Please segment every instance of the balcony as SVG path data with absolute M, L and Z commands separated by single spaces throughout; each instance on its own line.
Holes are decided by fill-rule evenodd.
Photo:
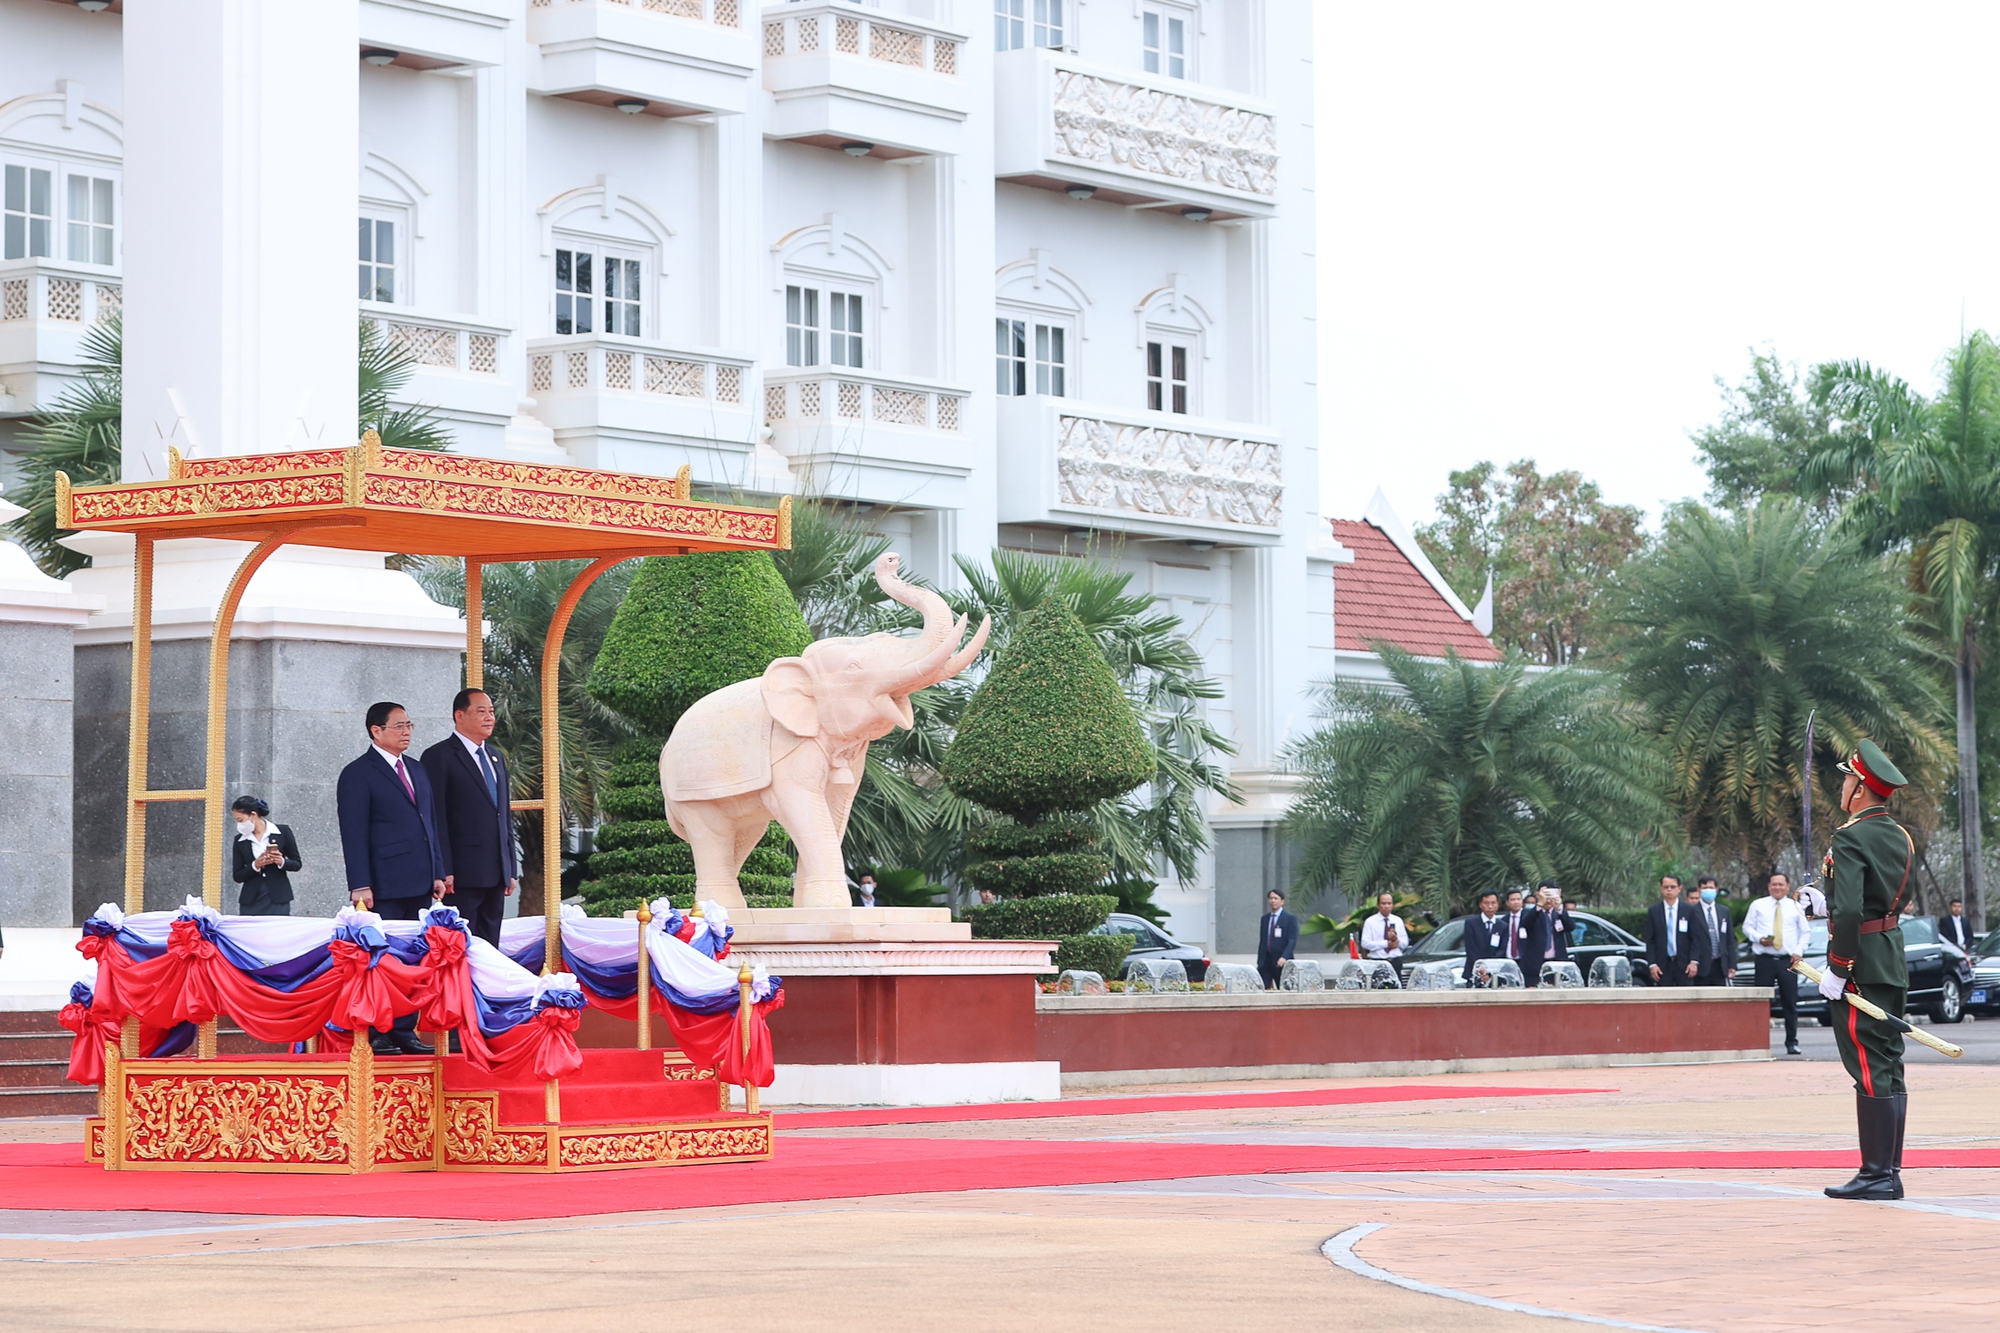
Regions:
M 755 39 L 743 26 L 739 0 L 532 0 L 527 11 L 529 40 L 540 49 L 539 72 L 530 77 L 530 91 L 609 106 L 626 99 L 644 100 L 643 114 L 668 117 L 708 113 L 730 115 L 746 112 L 758 61 Z
M 725 485 L 743 482 L 743 463 L 755 446 L 759 426 L 750 404 L 752 359 L 709 350 L 693 350 L 638 339 L 606 336 L 566 336 L 531 340 L 528 345 L 528 391 L 537 403 L 534 412 L 578 462 L 588 466 L 656 473 L 674 471 L 684 460 L 694 465 L 696 482 Z
M 772 431 L 772 445 L 788 460 L 801 486 L 812 493 L 877 503 L 956 508 L 968 503 L 964 480 L 974 464 L 966 419 L 969 393 L 963 387 L 836 368 L 787 369 L 766 375 L 763 414 Z
M 877 157 L 960 153 L 964 140 L 964 122 L 972 107 L 972 92 L 960 72 L 962 49 L 970 34 L 906 16 L 886 17 L 878 11 L 843 3 L 769 5 L 763 12 L 763 80 L 775 103 L 764 129 L 766 136 L 837 148 L 850 143 L 868 143 Z
M 44 258 L 0 262 L 0 416 L 23 416 L 50 407 L 63 390 L 78 379 L 84 339 L 91 328 L 117 315 L 122 308 L 122 280 L 97 268 Z
M 359 7 L 360 45 L 397 52 L 396 64 L 405 68 L 492 67 L 504 62 L 510 21 L 517 9 L 505 0 L 420 0 L 361 0 Z
M 1276 113 L 1272 105 L 1208 86 L 1091 64 L 1058 50 L 1024 49 L 995 55 L 996 176 L 1053 191 L 1081 184 L 1095 188 L 1099 200 L 1143 208 L 1202 208 L 1216 219 L 1271 217 L 1276 212 Z
M 512 414 L 519 392 L 508 373 L 507 346 L 511 330 L 455 316 L 425 313 L 408 307 L 361 301 L 361 316 L 386 335 L 391 344 L 411 354 L 414 364 L 410 382 L 398 393 L 398 400 L 433 406 L 448 417 L 503 422 Z
M 1085 526 L 1167 538 L 1217 540 L 1249 545 L 1272 545 L 1281 539 L 1283 488 L 1280 442 L 1275 433 L 1241 423 L 1100 407 L 1062 398 L 1030 396 L 998 399 L 999 522 Z

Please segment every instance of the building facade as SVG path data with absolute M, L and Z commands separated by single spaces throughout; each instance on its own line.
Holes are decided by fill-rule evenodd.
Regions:
M 317 261 L 340 250 L 355 312 L 416 355 L 406 399 L 436 408 L 464 451 L 668 474 L 685 464 L 708 489 L 860 501 L 917 572 L 950 584 L 955 556 L 983 559 L 993 546 L 1110 558 L 1183 617 L 1225 694 L 1210 710 L 1233 740 L 1243 802 L 1213 809 L 1218 847 L 1195 881 L 1162 886 L 1176 933 L 1225 951 L 1250 938 L 1261 890 L 1284 877 L 1273 828 L 1290 795 L 1277 755 L 1307 719 L 1309 681 L 1332 674 L 1332 544 L 1317 513 L 1311 11 L 1305 0 L 923 0 L 755 5 L 743 0 L 311 0 L 314 50 L 351 39 L 355 94 L 254 64 L 260 49 L 279 63 L 306 38 L 232 0 L 190 0 L 186 12 L 236 33 L 223 83 L 252 93 L 215 114 L 294 124 L 298 152 L 259 159 L 323 202 L 289 228 Z M 0 450 L 72 380 L 91 324 L 127 310 L 128 250 L 178 284 L 151 304 L 152 319 L 202 306 L 202 255 L 228 265 L 232 223 L 203 221 L 197 192 L 152 186 L 127 147 L 161 128 L 125 122 L 143 90 L 123 46 L 154 0 L 89 12 L 66 0 L 0 0 L 0 167 L 5 167 L 0 266 Z M 127 364 L 128 476 L 136 421 L 199 452 L 201 375 L 141 372 Z M 257 233 L 257 320 L 285 319 L 285 227 Z M 241 430 L 272 435 L 318 419 L 282 403 Z M 353 126 L 323 147 L 291 96 Z M 170 69 L 145 73 L 145 106 L 171 105 Z M 232 177 L 230 189 L 279 193 L 279 185 Z

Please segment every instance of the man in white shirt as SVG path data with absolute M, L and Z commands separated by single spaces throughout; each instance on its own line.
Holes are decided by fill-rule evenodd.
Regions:
M 1400 957 L 1412 941 L 1407 923 L 1393 914 L 1394 894 L 1382 891 L 1377 898 L 1377 913 L 1365 920 L 1360 933 L 1360 947 L 1368 959 L 1392 959 Z
M 1797 973 L 1790 969 L 1801 958 L 1809 942 L 1809 924 L 1798 902 L 1791 898 L 1788 877 L 1781 873 L 1772 873 L 1767 879 L 1767 896 L 1752 903 L 1746 911 L 1743 929 L 1753 952 L 1756 986 L 1776 986 L 1785 1023 L 1785 1053 L 1800 1054 L 1797 1038 Z

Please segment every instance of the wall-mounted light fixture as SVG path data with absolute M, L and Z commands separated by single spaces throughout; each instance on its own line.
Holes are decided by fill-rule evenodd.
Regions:
M 1091 199 L 1097 191 L 1097 187 L 1083 184 L 1073 184 L 1066 187 L 1064 192 L 1071 198 L 1079 201 Z
M 88 13 L 97 13 L 102 12 L 109 8 L 112 0 L 76 0 L 76 7 Z
M 613 105 L 618 111 L 630 115 L 635 115 L 646 110 L 650 104 L 648 100 L 635 98 L 622 98 L 614 101 Z
M 1180 213 L 1182 217 L 1195 222 L 1206 222 L 1212 215 L 1212 209 L 1200 207 L 1181 208 Z
M 371 47 L 362 49 L 361 58 L 364 62 L 374 66 L 381 67 L 390 65 L 397 59 L 400 53 L 391 49 Z
M 1206 552 L 1214 550 L 1218 544 L 1214 540 L 1191 539 L 1184 542 L 1188 549 L 1195 552 Z
M 867 156 L 873 151 L 875 144 L 857 141 L 851 141 L 841 144 L 841 151 L 852 157 L 858 158 Z

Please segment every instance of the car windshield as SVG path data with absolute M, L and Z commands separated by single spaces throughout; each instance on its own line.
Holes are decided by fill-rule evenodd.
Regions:
M 1816 920 L 1810 923 L 1810 945 L 1807 951 L 1809 955 L 1826 955 L 1828 948 L 1828 923 L 1823 920 Z
M 1988 958 L 2000 956 L 2000 930 L 1988 935 L 1977 947 L 1976 956 L 1982 958 Z

